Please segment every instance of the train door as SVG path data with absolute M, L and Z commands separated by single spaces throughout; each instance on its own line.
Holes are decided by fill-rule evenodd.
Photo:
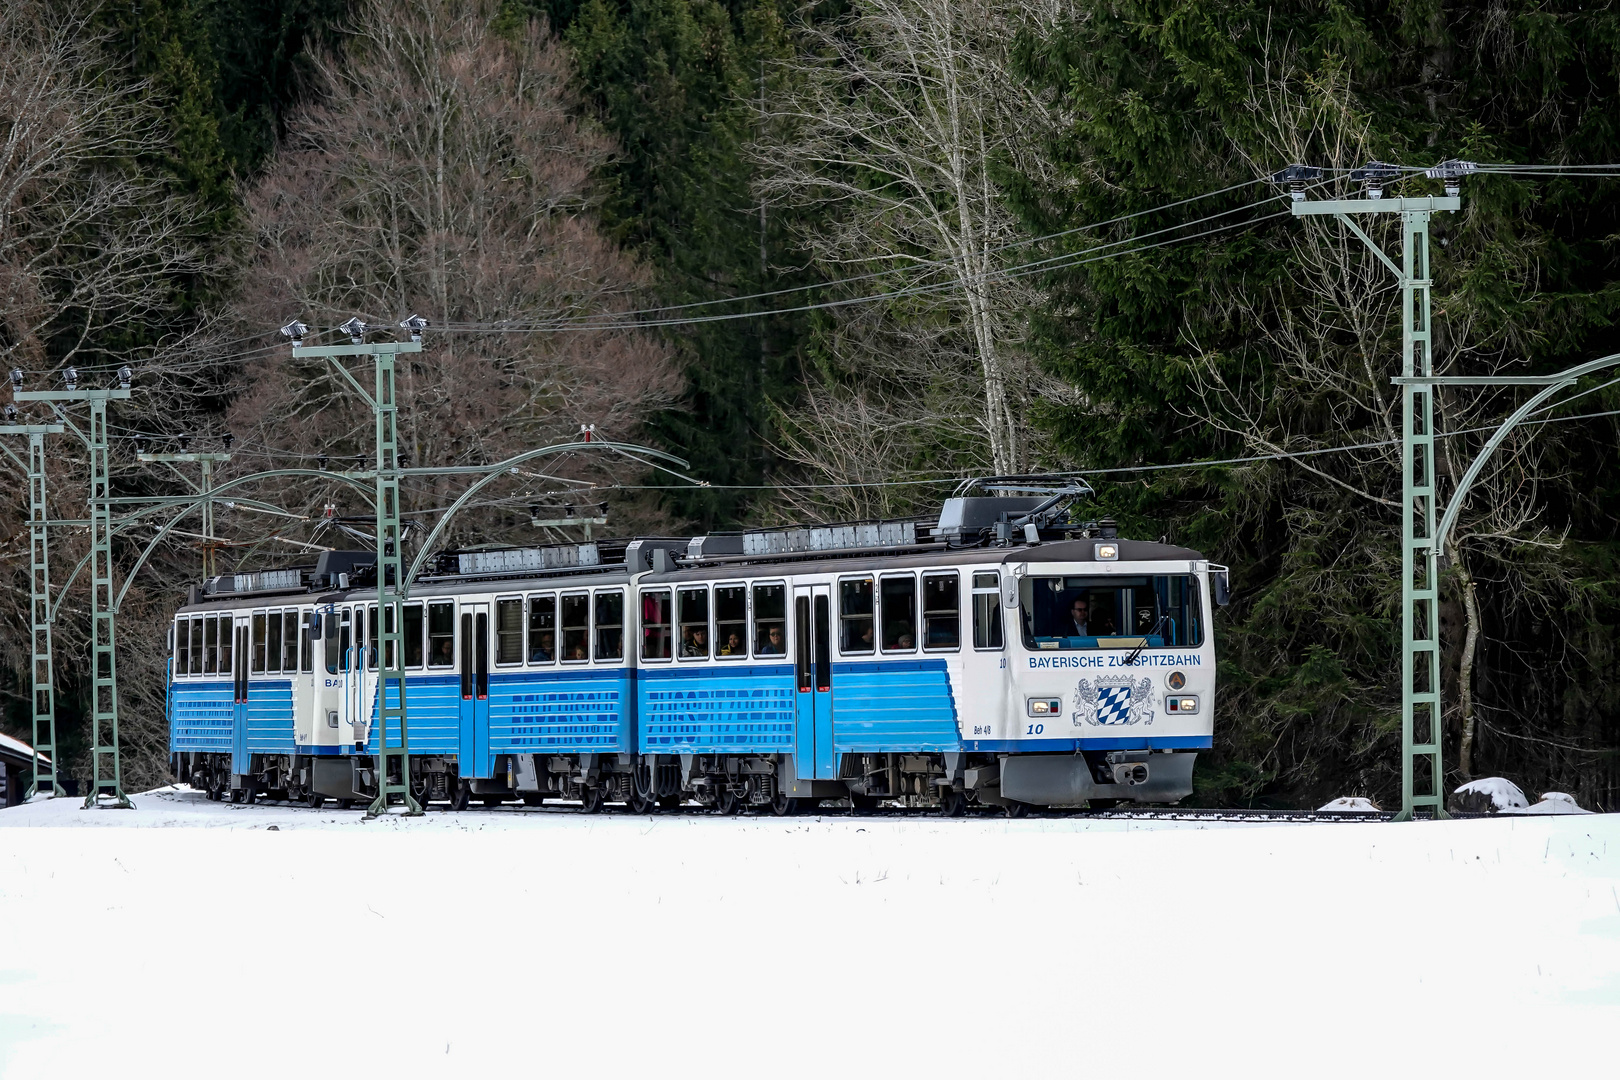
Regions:
M 349 632 L 343 653 L 344 675 L 344 720 L 347 730 L 343 730 L 343 739 L 359 750 L 365 746 L 373 715 L 376 678 L 368 669 L 368 647 L 371 643 L 367 634 L 367 608 L 357 604 L 349 612 Z
M 796 695 L 795 751 L 796 773 L 799 779 L 837 779 L 837 761 L 833 746 L 830 640 L 830 585 L 795 587 L 795 679 Z
M 460 678 L 461 700 L 460 737 L 460 770 L 463 778 L 486 778 L 492 774 L 489 746 L 489 604 L 462 604 L 460 624 Z
M 230 622 L 234 636 L 232 652 L 233 668 L 232 774 L 242 775 L 249 771 L 250 763 L 247 745 L 250 648 L 250 616 Z

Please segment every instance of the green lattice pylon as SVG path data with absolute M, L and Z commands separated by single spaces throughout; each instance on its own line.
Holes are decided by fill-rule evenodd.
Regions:
M 54 684 L 51 621 L 45 434 L 59 434 L 64 430 L 61 424 L 33 425 L 0 425 L 0 434 L 27 434 L 29 441 L 29 454 L 26 467 L 29 504 L 28 516 L 30 535 L 30 735 L 33 753 L 32 780 L 24 798 L 30 798 L 45 790 L 53 797 L 65 795 L 57 774 L 59 764 L 56 743 Z
M 116 595 L 114 591 L 109 448 L 107 426 L 107 405 L 110 400 L 126 400 L 132 395 L 127 382 L 119 389 L 70 389 L 63 391 L 14 391 L 15 400 L 51 402 L 70 429 L 85 443 L 90 461 L 89 509 L 91 528 L 91 653 L 92 715 L 91 776 L 84 808 L 103 806 L 133 808 L 122 786 L 118 717 L 118 694 L 116 664 Z M 60 407 L 66 403 L 89 403 L 90 425 L 88 434 L 66 419 Z
M 375 506 L 376 510 L 378 625 L 381 642 L 374 731 L 377 753 L 377 795 L 367 815 L 385 814 L 395 796 L 410 816 L 423 813 L 410 788 L 408 724 L 403 648 L 403 595 L 405 586 L 399 492 L 401 466 L 399 461 L 395 366 L 397 354 L 422 351 L 421 341 L 308 347 L 294 343 L 294 357 L 324 357 L 373 409 L 375 433 Z M 337 358 L 347 356 L 372 356 L 374 363 L 374 390 L 369 394 Z
M 1428 810 L 1435 817 L 1445 817 L 1441 718 L 1438 619 L 1438 553 L 1435 538 L 1437 496 L 1434 453 L 1433 365 L 1430 292 L 1429 223 L 1432 212 L 1460 210 L 1460 198 L 1452 197 L 1296 201 L 1291 205 L 1295 216 L 1333 215 L 1349 228 L 1391 270 L 1401 287 L 1402 329 L 1401 391 L 1402 395 L 1402 808 L 1396 820 L 1409 820 L 1417 810 Z M 1349 216 L 1369 213 L 1400 214 L 1404 249 L 1398 266 Z
M 109 447 L 107 431 L 107 398 L 98 396 L 90 399 L 91 418 L 88 444 L 91 471 L 90 518 L 91 522 L 92 718 L 92 752 L 90 786 L 84 807 L 99 807 L 103 798 L 120 809 L 132 806 L 122 787 L 118 692 L 116 668 L 116 615 L 112 537 Z

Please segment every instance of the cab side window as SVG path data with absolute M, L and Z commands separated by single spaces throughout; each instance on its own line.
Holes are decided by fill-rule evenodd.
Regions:
M 923 645 L 926 650 L 954 650 L 960 647 L 960 626 L 959 575 L 955 573 L 926 575 L 923 579 Z
M 1003 649 L 1003 634 L 998 574 L 994 572 L 975 572 L 973 576 L 972 596 L 974 645 L 975 649 L 998 650 Z

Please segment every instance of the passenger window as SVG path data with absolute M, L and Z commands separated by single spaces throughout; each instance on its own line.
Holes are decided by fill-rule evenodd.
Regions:
M 268 632 L 266 648 L 267 661 L 265 670 L 272 673 L 281 672 L 282 662 L 283 626 L 280 612 L 271 612 L 266 617 Z
M 266 616 L 262 613 L 255 613 L 252 617 L 252 637 L 251 672 L 263 674 L 266 670 Z M 197 635 L 194 645 L 200 649 L 202 639 Z M 194 659 L 200 660 L 200 656 L 194 651 Z
M 642 626 L 642 658 L 646 660 L 668 660 L 671 655 L 671 593 L 667 590 L 651 590 L 641 592 Z
M 190 648 L 190 670 L 192 674 L 203 673 L 204 669 L 203 661 L 204 651 L 204 620 L 200 617 L 194 617 L 191 621 Z
M 885 577 L 880 580 L 880 612 L 883 626 L 882 647 L 885 652 L 909 652 L 916 648 L 916 578 L 910 575 L 899 577 Z
M 181 676 L 189 674 L 190 644 L 190 619 L 182 618 L 175 622 L 174 675 Z
M 1003 649 L 1003 636 L 998 575 L 993 572 L 976 572 L 973 577 L 972 601 L 973 602 L 974 648 L 998 650 Z
M 496 665 L 513 665 L 523 662 L 523 635 L 522 600 L 514 599 L 497 599 L 495 625 L 496 647 Z
M 424 610 L 422 604 L 411 604 L 404 607 L 404 645 L 405 667 L 419 669 L 423 667 L 424 659 Z
M 679 625 L 681 638 L 680 654 L 682 658 L 707 659 L 711 652 L 708 634 L 708 592 L 706 588 L 698 589 L 683 589 L 678 592 Z
M 603 592 L 595 594 L 595 658 L 600 661 L 617 661 L 623 659 L 623 619 L 624 597 L 622 592 L 616 590 L 611 592 Z
M 204 620 L 203 627 L 205 636 L 204 653 L 204 664 L 203 671 L 210 674 L 217 673 L 218 649 L 218 617 L 209 617 Z
M 428 664 L 429 668 L 453 668 L 456 662 L 454 643 L 454 607 L 452 602 L 437 602 L 428 605 L 428 639 L 429 643 Z
M 755 656 L 786 656 L 786 619 L 785 584 L 770 585 L 754 585 L 753 592 L 755 646 Z
M 319 633 L 318 615 L 312 611 L 303 612 L 300 622 L 300 670 L 305 673 L 310 673 L 313 669 L 313 642 Z
M 568 662 L 583 662 L 589 660 L 589 623 L 590 607 L 589 598 L 586 594 L 564 595 L 561 599 L 561 615 L 563 635 L 563 659 Z
M 556 661 L 556 644 L 555 597 L 551 595 L 530 597 L 528 621 L 528 656 L 530 664 L 539 663 L 550 664 Z
M 959 574 L 925 575 L 923 581 L 923 614 L 924 648 L 928 650 L 957 649 L 960 645 Z
M 221 616 L 218 621 L 219 648 L 220 652 L 217 670 L 221 675 L 233 671 L 233 658 L 234 616 Z
M 714 589 L 714 600 L 717 654 L 724 658 L 742 658 L 747 656 L 747 611 L 746 590 L 745 586 L 719 586 Z
M 296 611 L 284 611 L 280 617 L 283 625 L 282 636 L 282 671 L 289 674 L 298 672 L 298 615 Z
M 366 664 L 369 669 L 376 670 L 378 662 L 378 609 L 376 605 L 370 605 L 367 610 L 366 633 L 365 639 L 366 649 Z
M 873 585 L 871 577 L 851 580 L 843 580 L 839 582 L 840 642 L 841 651 L 846 654 L 861 654 L 874 652 L 873 607 Z

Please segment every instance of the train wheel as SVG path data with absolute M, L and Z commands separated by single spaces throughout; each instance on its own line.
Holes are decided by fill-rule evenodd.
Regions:
M 326 797 L 318 792 L 311 790 L 305 800 L 305 804 L 312 809 L 319 809 L 323 807 L 326 801 Z
M 464 781 L 458 784 L 452 791 L 449 801 L 449 808 L 454 811 L 463 811 L 467 809 L 470 803 L 470 785 Z
M 799 807 L 798 799 L 790 797 L 778 792 L 773 799 L 770 805 L 772 813 L 776 816 L 781 817 L 792 816 L 797 814 Z
M 731 791 L 728 786 L 717 792 L 716 808 L 722 816 L 733 816 L 741 813 L 746 806 L 745 800 Z
M 656 788 L 656 781 L 651 768 L 646 766 L 637 766 L 634 772 L 631 796 L 629 803 L 630 812 L 637 815 L 648 815 L 657 811 L 659 804 Z
M 956 818 L 965 816 L 967 809 L 967 801 L 965 793 L 953 789 L 942 792 L 939 810 L 940 815 L 944 817 Z
M 1008 801 L 1005 805 L 1006 816 L 1013 819 L 1026 818 L 1030 809 L 1030 804 L 1017 801 Z
M 604 803 L 602 789 L 597 786 L 587 786 L 581 791 L 581 811 L 586 814 L 594 814 L 600 812 Z
M 246 805 L 251 805 L 255 803 L 257 795 L 256 790 L 252 787 L 247 787 L 242 789 L 242 803 Z
M 339 811 L 347 811 L 352 809 L 354 804 L 354 800 L 349 798 L 342 798 L 335 801 Z

